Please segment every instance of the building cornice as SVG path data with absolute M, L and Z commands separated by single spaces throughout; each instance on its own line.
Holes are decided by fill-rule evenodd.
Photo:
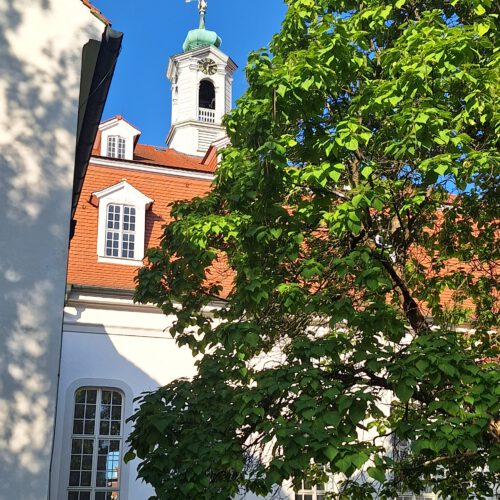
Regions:
M 225 132 L 225 126 L 221 125 L 193 120 L 187 120 L 178 122 L 171 126 L 165 142 L 168 144 L 172 141 L 175 131 L 182 128 L 189 127 L 202 128 L 206 130 L 212 130 L 216 132 Z M 197 156 L 203 157 L 205 153 L 203 153 Z
M 152 312 L 163 315 L 162 310 L 153 304 L 143 304 L 134 302 L 135 289 L 118 289 L 106 287 L 85 285 L 68 284 L 67 289 L 65 306 L 70 307 L 85 306 L 100 309 L 124 310 L 133 311 Z M 222 308 L 226 303 L 225 299 L 215 299 L 203 309 L 204 313 L 210 316 L 213 311 Z
M 159 165 L 143 163 L 136 161 L 119 160 L 95 156 L 92 156 L 90 162 L 93 165 L 110 167 L 144 172 L 175 176 L 180 177 L 184 177 L 201 180 L 213 181 L 214 177 L 212 173 L 184 169 Z

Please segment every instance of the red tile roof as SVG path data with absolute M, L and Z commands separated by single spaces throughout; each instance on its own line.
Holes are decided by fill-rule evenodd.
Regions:
M 91 159 L 84 182 L 75 215 L 77 223 L 74 236 L 70 243 L 68 271 L 68 283 L 78 285 L 132 290 L 135 286 L 134 280 L 137 270 L 134 266 L 97 262 L 98 207 L 92 202 L 92 193 L 113 185 L 124 179 L 141 192 L 155 201 L 146 212 L 145 243 L 146 248 L 157 247 L 163 234 L 162 226 L 172 220 L 170 215 L 171 203 L 181 199 L 188 199 L 206 194 L 211 188 L 211 180 L 168 175 L 168 172 L 140 172 L 122 167 L 103 166 L 93 164 Z M 225 288 L 220 296 L 226 296 L 232 285 L 232 276 L 222 260 L 213 267 L 210 276 L 213 281 L 221 283 Z M 172 149 L 166 156 L 180 155 Z
M 178 152 L 174 149 L 158 147 L 149 145 L 137 144 L 134 151 L 134 161 L 155 165 L 198 171 L 212 173 L 215 171 L 215 164 L 204 164 L 201 157 L 193 156 Z
M 174 168 L 185 170 L 209 173 L 214 173 L 217 164 L 212 161 L 208 163 L 202 163 L 203 159 L 201 157 L 193 156 L 179 152 L 174 149 L 148 145 L 138 144 L 135 147 L 133 160 L 124 160 L 100 155 L 100 135 L 99 133 L 91 156 L 98 157 L 117 162 L 130 161 L 137 163 L 155 166 Z

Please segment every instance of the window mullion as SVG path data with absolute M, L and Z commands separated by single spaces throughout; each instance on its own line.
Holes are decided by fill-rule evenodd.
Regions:
M 98 451 L 99 439 L 100 421 L 101 415 L 102 393 L 102 389 L 97 389 L 96 408 L 95 426 L 94 439 L 93 461 L 92 472 L 92 479 L 91 483 L 92 485 L 91 500 L 95 500 L 96 487 L 97 481 L 97 471 Z
M 123 251 L 123 237 L 124 229 L 125 209 L 126 204 L 122 204 L 121 207 L 119 230 L 119 254 L 120 258 L 124 258 Z

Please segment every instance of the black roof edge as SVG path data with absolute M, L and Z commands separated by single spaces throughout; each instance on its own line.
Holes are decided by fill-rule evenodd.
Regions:
M 73 237 L 76 223 L 74 216 L 89 161 L 107 97 L 122 44 L 123 33 L 106 26 L 101 42 L 89 41 L 99 44 L 97 56 L 92 53 L 92 46 L 88 51 L 87 57 L 96 61 L 87 61 L 87 65 L 95 63 L 91 83 L 87 95 L 80 96 L 80 105 L 79 112 L 83 112 L 83 118 L 79 119 L 79 129 L 77 133 L 77 138 L 71 212 L 71 226 L 70 239 Z M 82 70 L 85 63 L 84 59 L 82 63 Z M 85 48 L 83 58 L 85 59 Z

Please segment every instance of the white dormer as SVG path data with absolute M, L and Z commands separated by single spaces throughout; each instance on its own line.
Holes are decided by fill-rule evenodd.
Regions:
M 103 156 L 125 160 L 133 160 L 134 149 L 141 132 L 125 120 L 119 114 L 117 116 L 100 124 L 99 131 L 101 135 L 100 148 L 100 155 Z
M 146 210 L 154 201 L 135 188 L 125 180 L 122 181 L 92 194 L 93 199 L 98 205 L 98 227 L 97 250 L 98 262 L 116 263 L 128 265 L 141 266 L 145 251 L 145 224 Z

